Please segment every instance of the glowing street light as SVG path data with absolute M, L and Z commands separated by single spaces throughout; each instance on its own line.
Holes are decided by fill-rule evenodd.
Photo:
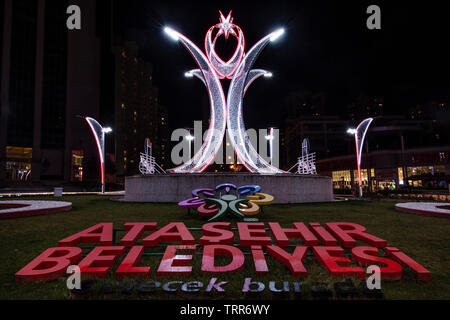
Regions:
M 364 120 L 358 125 L 356 129 L 352 128 L 347 129 L 347 133 L 354 135 L 355 139 L 356 153 L 357 166 L 358 174 L 359 196 L 360 197 L 362 197 L 362 190 L 361 167 L 361 157 L 364 140 L 370 125 L 373 120 L 373 118 L 368 118 Z
M 272 72 L 267 72 L 262 75 L 267 78 L 271 78 L 273 76 Z
M 107 127 L 103 128 L 96 120 L 90 117 L 84 117 L 88 124 L 94 136 L 98 150 L 100 162 L 101 170 L 101 182 L 102 186 L 101 191 L 103 195 L 105 192 L 105 134 L 112 132 L 112 127 Z
M 272 126 L 269 130 L 269 135 L 266 135 L 265 138 L 268 142 L 269 141 L 270 159 L 270 163 L 272 166 L 273 158 L 273 143 L 274 137 L 273 132 L 273 128 Z
M 193 136 L 189 133 L 189 134 L 185 136 L 185 137 L 189 144 L 189 159 L 191 156 L 191 145 L 192 141 L 196 138 Z
M 169 27 L 165 27 L 164 30 L 164 32 L 168 34 L 173 40 L 177 41 L 179 40 L 179 36 L 178 32 Z
M 270 38 L 271 43 L 272 42 L 277 40 L 280 36 L 284 34 L 285 30 L 283 29 L 284 28 L 280 29 L 274 32 Z

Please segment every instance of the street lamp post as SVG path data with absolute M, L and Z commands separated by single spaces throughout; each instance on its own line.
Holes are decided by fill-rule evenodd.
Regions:
M 102 147 L 103 157 L 104 161 L 106 159 L 105 142 L 105 134 L 112 132 L 112 128 L 110 127 L 104 127 L 106 128 L 102 128 Z M 102 169 L 102 187 L 101 191 L 103 195 L 105 192 L 105 167 L 103 164 Z
M 356 136 L 357 134 L 357 129 L 351 128 L 350 127 L 347 131 L 348 134 L 352 134 L 353 135 L 355 139 L 356 151 L 357 164 L 358 180 L 358 195 L 361 199 L 363 193 L 362 192 L 362 187 L 361 174 L 360 167 L 358 159 L 358 147 L 356 142 L 357 140 Z
M 347 133 L 354 135 L 355 141 L 356 152 L 357 168 L 358 175 L 359 197 L 361 198 L 363 194 L 362 190 L 361 167 L 361 160 L 362 150 L 367 132 L 370 125 L 374 118 L 367 118 L 360 123 L 356 129 L 350 127 L 347 131 Z
M 189 155 L 188 159 L 192 158 L 191 157 L 191 145 L 192 141 L 196 138 L 193 136 L 189 133 L 189 134 L 185 136 L 186 140 L 188 141 L 189 147 Z
M 84 117 L 88 124 L 94 136 L 96 143 L 99 155 L 101 171 L 101 193 L 104 194 L 105 192 L 105 159 L 106 155 L 105 150 L 105 134 L 112 132 L 112 128 L 108 127 L 103 127 L 94 119 L 90 117 Z
M 269 130 L 269 135 L 267 135 L 266 134 L 265 139 L 269 141 L 270 159 L 270 163 L 272 166 L 273 162 L 273 142 L 274 138 L 273 131 L 274 128 L 272 126 Z

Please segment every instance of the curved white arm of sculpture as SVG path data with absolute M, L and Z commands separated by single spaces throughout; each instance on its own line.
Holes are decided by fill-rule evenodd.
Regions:
M 286 173 L 265 161 L 257 152 L 251 144 L 247 135 L 243 119 L 243 97 L 250 84 L 257 78 L 265 73 L 260 70 L 251 70 L 252 66 L 262 50 L 273 38 L 279 34 L 279 31 L 275 31 L 265 37 L 255 44 L 245 56 L 238 68 L 232 80 L 228 94 L 227 103 L 228 108 L 227 113 L 227 126 L 231 141 L 241 163 L 252 173 L 273 174 Z
M 198 47 L 182 34 L 172 29 L 168 31 L 178 39 L 186 48 L 191 54 L 200 68 L 203 78 L 199 77 L 198 71 L 192 74 L 203 80 L 207 87 L 210 100 L 211 110 L 210 126 L 207 137 L 198 152 L 186 163 L 178 167 L 168 170 L 175 173 L 199 173 L 205 170 L 214 159 L 221 145 L 225 133 L 226 121 L 226 103 L 224 94 L 220 82 L 216 73 L 206 57 Z

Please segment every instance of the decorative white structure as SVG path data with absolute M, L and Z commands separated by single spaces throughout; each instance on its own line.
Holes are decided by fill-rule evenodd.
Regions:
M 271 166 L 273 162 L 273 148 L 274 132 L 273 133 L 274 128 L 272 126 L 269 130 L 269 135 L 267 135 L 266 134 L 265 139 L 270 142 L 269 143 L 270 161 Z
M 269 164 L 259 155 L 252 145 L 247 143 L 248 139 L 243 119 L 243 97 L 253 81 L 262 76 L 268 78 L 272 77 L 272 73 L 259 69 L 251 69 L 260 53 L 269 42 L 273 42 L 284 33 L 284 29 L 276 30 L 263 38 L 245 54 L 245 41 L 243 32 L 237 25 L 233 24 L 233 19 L 230 12 L 226 19 L 220 11 L 220 23 L 213 26 L 207 32 L 205 42 L 205 54 L 195 44 L 182 34 L 168 27 L 163 29 L 173 40 L 178 41 L 186 47 L 200 68 L 185 72 L 187 78 L 197 77 L 204 83 L 208 91 L 211 107 L 211 113 L 210 128 L 203 144 L 197 152 L 189 161 L 178 167 L 169 170 L 175 173 L 199 173 L 204 171 L 214 159 L 220 148 L 227 126 L 231 142 L 240 162 L 252 173 L 270 174 L 287 173 Z M 223 61 L 217 54 L 215 50 L 216 41 L 222 34 L 226 39 L 231 35 L 237 39 L 237 46 L 234 54 L 227 62 Z M 227 99 L 226 99 L 220 80 L 227 79 L 231 80 Z
M 353 134 L 355 138 L 356 154 L 357 163 L 358 179 L 359 193 L 359 197 L 362 197 L 362 190 L 361 167 L 361 160 L 362 150 L 364 143 L 365 138 L 370 125 L 374 119 L 372 118 L 367 118 L 360 123 L 356 129 L 348 129 L 346 133 Z
M 160 173 L 165 174 L 165 171 L 156 163 L 155 159 L 152 155 L 152 145 L 149 138 L 147 138 L 146 140 L 145 138 L 145 143 L 144 147 L 145 149 L 144 153 L 140 153 L 140 159 L 139 168 L 140 172 L 144 175 L 151 175 L 155 173 Z
M 297 173 L 300 174 L 317 174 L 315 160 L 316 162 L 316 154 L 315 152 L 311 153 L 309 153 L 309 139 L 305 138 L 302 143 L 302 157 L 298 157 L 298 164 Z
M 296 164 L 287 171 L 289 172 L 292 170 L 296 167 L 297 167 L 297 174 L 305 174 L 310 175 L 317 174 L 316 166 L 315 161 L 316 163 L 316 154 L 315 152 L 311 153 L 309 153 L 309 139 L 305 138 L 302 143 L 302 156 L 298 158 L 298 160 Z
M 112 132 L 112 128 L 108 127 L 103 128 L 96 120 L 90 117 L 84 117 L 88 124 L 94 136 L 98 150 L 100 162 L 101 170 L 101 186 L 102 184 L 101 191 L 103 195 L 105 192 L 105 134 Z

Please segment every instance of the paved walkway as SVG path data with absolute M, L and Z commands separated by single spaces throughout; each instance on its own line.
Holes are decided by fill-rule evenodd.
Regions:
M 23 217 L 46 214 L 64 211 L 69 211 L 72 207 L 72 202 L 54 201 L 43 201 L 21 200 L 9 200 L 7 201 L 0 201 L 0 219 L 15 218 Z
M 395 205 L 396 209 L 405 212 L 414 213 L 422 215 L 426 215 L 450 218 L 450 206 L 449 204 L 434 202 L 408 202 L 404 203 L 398 203 Z

